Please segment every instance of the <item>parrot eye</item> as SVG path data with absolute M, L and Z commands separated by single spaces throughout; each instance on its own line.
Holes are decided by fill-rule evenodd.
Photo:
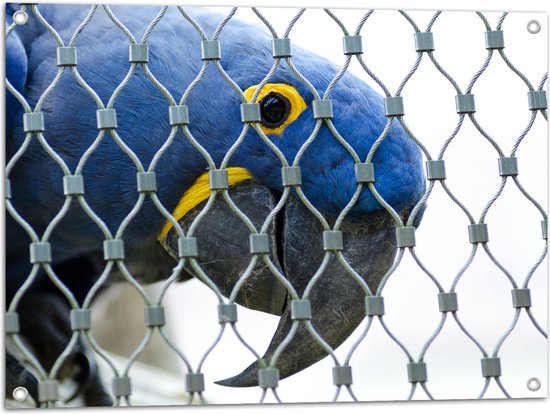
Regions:
M 281 83 L 266 83 L 262 88 L 255 99 L 260 108 L 260 118 L 259 126 L 265 134 L 274 135 L 281 135 L 288 125 L 294 122 L 306 108 L 307 106 L 297 89 L 292 85 Z M 245 97 L 250 103 L 259 85 L 254 85 L 247 88 L 244 92 Z
M 281 94 L 276 92 L 271 92 L 262 99 L 259 103 L 262 122 L 263 125 L 268 128 L 276 128 L 282 125 L 287 120 L 291 107 L 289 100 Z

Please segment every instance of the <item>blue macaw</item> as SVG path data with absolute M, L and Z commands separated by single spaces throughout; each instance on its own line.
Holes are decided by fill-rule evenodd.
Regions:
M 261 118 L 258 125 L 291 164 L 317 124 L 313 114 L 314 95 L 283 60 L 257 97 Z M 324 259 L 322 226 L 293 190 L 267 230 L 271 260 L 300 296 Z M 331 226 L 357 190 L 354 159 L 323 122 L 317 136 L 300 158 L 301 191 Z M 96 116 L 97 104 L 67 68 L 41 107 L 45 121 L 44 138 L 73 174 L 79 162 L 98 135 Z M 344 243 L 343 255 L 374 292 L 396 257 L 395 221 L 366 186 L 341 226 Z M 252 127 L 228 162 L 229 194 L 258 230 L 283 195 L 281 160 Z M 82 170 L 86 202 L 114 234 L 137 202 L 136 166 L 107 130 Z M 116 133 L 147 168 L 172 131 L 168 116 L 169 102 L 139 66 L 113 102 L 117 117 Z M 242 131 L 241 97 L 210 63 L 203 77 L 188 96 L 189 131 L 211 157 L 217 168 Z M 252 258 L 248 244 L 249 230 L 219 195 L 193 234 L 198 239 L 198 261 L 223 295 L 228 296 Z M 51 233 L 52 268 L 81 302 L 103 269 L 103 233 L 74 199 L 68 212 Z M 65 202 L 62 169 L 35 138 L 10 171 L 11 201 L 19 214 L 41 235 Z M 207 202 L 209 164 L 181 130 L 156 165 L 157 196 L 186 230 Z M 176 8 L 169 8 L 148 39 L 148 69 L 177 101 L 202 69 L 201 36 Z M 420 149 L 395 121 L 373 157 L 376 191 L 405 220 L 426 190 Z M 78 72 L 105 105 L 129 71 L 128 38 L 113 23 L 103 8 L 98 8 L 89 25 L 81 32 L 75 44 L 78 52 Z M 176 263 L 178 234 L 158 210 L 149 196 L 124 231 L 125 265 L 137 280 L 146 284 L 167 278 Z M 333 256 L 309 295 L 313 326 L 329 345 L 337 348 L 364 318 L 364 291 Z M 56 42 L 31 13 L 28 24 L 16 28 L 7 39 L 6 61 L 7 79 L 33 108 L 57 74 Z M 363 81 L 346 72 L 331 92 L 334 126 L 363 162 L 387 123 L 383 99 Z M 233 18 L 220 32 L 221 66 L 249 100 L 274 63 L 268 32 Z M 292 327 L 290 294 L 261 260 L 241 289 L 235 301 L 250 308 L 282 316 L 264 359 L 267 363 Z M 10 216 L 7 220 L 7 303 L 29 274 L 29 236 Z M 292 375 L 328 355 L 302 324 L 276 363 L 281 378 Z M 291 61 L 321 95 L 340 68 L 329 61 L 304 49 L 293 47 Z M 39 5 L 38 10 L 66 43 L 90 10 L 87 6 Z M 11 93 L 7 93 L 7 158 L 8 162 L 24 144 L 23 108 Z M 159 8 L 118 6 L 111 9 L 136 37 L 141 35 Z M 223 17 L 208 10 L 188 9 L 207 35 L 211 37 Z M 232 386 L 256 386 L 259 363 L 255 362 L 241 374 L 219 383 Z M 30 288 L 30 293 L 54 292 L 46 275 L 40 274 Z M 183 279 L 194 276 L 194 270 L 187 265 Z M 8 5 L 8 23 L 16 7 Z

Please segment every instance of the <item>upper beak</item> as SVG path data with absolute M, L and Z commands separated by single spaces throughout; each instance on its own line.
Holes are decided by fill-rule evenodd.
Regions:
M 340 228 L 343 235 L 343 251 L 337 252 L 324 249 L 322 225 L 295 195 L 290 195 L 279 218 L 269 229 L 271 260 L 293 286 L 300 299 L 309 299 L 311 308 L 311 324 L 317 333 L 333 350 L 349 337 L 365 316 L 365 291 L 340 261 L 345 260 L 367 284 L 372 292 L 376 291 L 381 280 L 394 261 L 396 251 L 395 224 L 390 215 L 384 211 L 369 216 L 359 221 L 345 221 Z M 267 364 L 277 368 L 281 379 L 301 371 L 328 355 L 327 349 L 308 330 L 305 323 L 293 318 L 291 306 L 292 297 L 266 266 L 259 264 L 237 297 L 236 302 L 249 308 L 282 315 L 277 329 L 262 359 Z M 223 199 L 218 197 L 210 212 L 202 221 L 197 230 L 199 249 L 199 261 L 203 269 L 213 280 L 224 295 L 228 296 L 251 259 L 248 244 L 249 231 L 231 211 Z M 240 209 L 248 215 L 258 229 L 276 204 L 276 196 L 256 182 L 248 181 L 230 187 L 229 193 Z M 217 382 L 221 385 L 242 387 L 258 385 L 259 361 L 255 361 L 239 375 Z M 172 255 L 177 249 L 175 231 L 171 230 L 164 245 Z M 276 361 L 272 361 L 275 352 L 291 332 L 294 323 L 299 325 Z M 188 226 L 193 217 L 186 214 L 182 224 Z M 316 280 L 308 289 L 307 297 L 302 297 L 315 274 Z M 198 205 L 193 213 L 198 214 L 202 206 Z

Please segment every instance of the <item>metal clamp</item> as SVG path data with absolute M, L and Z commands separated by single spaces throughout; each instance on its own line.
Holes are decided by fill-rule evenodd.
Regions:
M 302 184 L 301 170 L 299 166 L 291 166 L 287 167 L 282 167 L 281 170 L 282 183 L 284 187 L 294 186 L 298 186 Z
M 218 304 L 218 317 L 219 323 L 236 323 L 238 319 L 237 316 L 237 308 L 235 304 L 231 303 L 232 304 Z
M 264 389 L 271 388 L 275 388 L 278 386 L 279 376 L 279 370 L 275 368 L 266 368 L 258 370 L 258 378 L 259 386 Z
M 275 58 L 284 58 L 291 57 L 292 53 L 291 42 L 289 38 L 273 38 L 272 41 L 272 56 Z
M 5 323 L 5 333 L 8 334 L 16 334 L 20 332 L 19 317 L 17 313 L 15 312 L 6 312 L 4 321 Z
M 443 313 L 448 312 L 456 312 L 458 309 L 458 305 L 457 296 L 456 292 L 439 292 L 438 296 L 439 311 Z
M 415 235 L 415 227 L 397 227 L 396 230 L 397 247 L 402 248 L 408 248 L 416 246 Z
M 241 119 L 241 123 L 252 123 L 261 122 L 261 118 L 260 107 L 258 103 L 243 103 L 240 105 Z
M 149 63 L 148 45 L 143 43 L 131 43 L 129 47 L 129 61 L 132 63 Z
M 117 117 L 115 109 L 101 109 L 96 111 L 97 123 L 97 128 L 101 130 L 102 129 L 108 129 L 117 128 Z
M 64 67 L 73 66 L 77 66 L 77 49 L 74 47 L 57 47 L 57 66 Z
M 129 377 L 116 377 L 112 379 L 112 383 L 113 395 L 118 398 L 121 397 L 127 397 L 131 395 L 131 381 Z
M 432 181 L 439 180 L 446 180 L 446 175 L 445 160 L 428 160 L 426 163 L 427 175 L 427 179 Z
M 253 254 L 269 254 L 270 250 L 269 239 L 267 234 L 252 234 L 249 236 L 250 248 L 250 252 Z
M 365 304 L 366 316 L 383 316 L 385 313 L 384 298 L 381 296 L 365 296 Z
M 312 100 L 313 115 L 314 119 L 318 120 L 319 119 L 329 119 L 333 118 L 333 113 L 332 100 L 328 99 L 322 99 L 318 100 Z
M 44 115 L 43 112 L 31 112 L 23 114 L 23 128 L 25 133 L 32 132 L 43 132 L 45 129 Z
M 485 39 L 486 49 L 490 50 L 499 49 L 503 49 L 504 47 L 504 42 L 503 31 L 499 30 L 494 30 L 496 31 L 486 31 L 485 34 Z
M 222 190 L 226 190 L 229 188 L 228 173 L 226 169 L 217 169 L 209 171 L 209 186 L 212 191 Z
M 497 377 L 501 376 L 501 369 L 500 358 L 496 357 L 492 358 L 489 357 L 481 359 L 482 371 L 482 376 L 486 378 Z
M 84 184 L 82 175 L 68 175 L 63 177 L 63 187 L 65 196 L 82 195 L 84 194 Z
M 427 52 L 435 50 L 434 44 L 433 33 L 431 32 L 416 32 L 414 36 L 415 38 L 415 50 L 418 52 Z
M 499 171 L 500 176 L 518 176 L 518 165 L 516 157 L 501 157 L 498 159 Z
M 530 289 L 526 288 L 515 288 L 517 289 L 512 289 L 512 293 L 513 307 L 517 309 L 518 308 L 527 308 L 531 307 L 531 300 Z
M 155 172 L 137 172 L 137 189 L 139 193 L 146 192 L 153 192 L 157 191 L 157 183 L 156 176 Z
M 88 309 L 73 309 L 70 313 L 70 318 L 71 328 L 73 331 L 82 330 L 90 330 L 92 326 L 91 319 L 91 311 Z
M 59 400 L 59 383 L 55 380 L 47 380 L 38 384 L 38 399 L 40 403 L 45 402 L 54 402 Z
M 175 106 L 169 106 L 169 122 L 171 126 L 181 126 L 189 124 L 189 116 L 188 109 L 187 105 L 179 105 Z
M 198 250 L 197 239 L 194 237 L 178 237 L 178 254 L 179 258 L 193 258 L 198 257 Z
M 362 41 L 362 37 L 360 35 L 348 36 L 343 36 L 343 50 L 345 55 L 357 55 L 363 53 Z
M 547 95 L 546 91 L 542 90 L 538 90 L 534 91 L 528 91 L 528 96 L 529 110 L 543 110 L 548 108 L 547 99 Z
M 124 245 L 122 240 L 118 239 L 114 239 L 110 240 L 106 240 L 103 242 L 104 254 L 104 260 L 108 261 L 113 260 L 122 260 L 125 258 Z
M 151 327 L 159 327 L 165 325 L 165 314 L 163 306 L 146 306 L 144 310 L 145 314 L 145 322 L 146 326 Z
M 346 365 L 344 366 L 336 366 L 332 368 L 333 376 L 333 382 L 335 386 L 347 386 L 352 384 L 352 370 L 351 366 Z
M 187 373 L 186 376 L 186 391 L 189 393 L 200 393 L 205 390 L 205 386 L 204 375 L 201 373 Z
M 51 253 L 51 246 L 49 242 L 35 242 L 30 244 L 30 261 L 32 264 L 43 263 L 47 263 L 51 262 L 52 258 Z
M 460 94 L 455 96 L 456 110 L 457 114 L 476 113 L 474 94 Z
M 221 57 L 221 52 L 220 45 L 219 41 L 215 40 L 203 40 L 201 46 L 202 60 L 219 60 Z
M 375 183 L 374 163 L 356 163 L 354 167 L 355 171 L 356 179 L 358 183 Z
M 5 189 L 4 187 L 5 197 L 7 199 L 11 199 L 12 195 L 11 188 L 11 183 L 10 179 L 6 178 L 5 181 Z
M 405 114 L 404 109 L 403 97 L 399 96 L 393 96 L 384 98 L 385 109 L 385 113 L 387 117 L 398 116 L 402 116 Z
M 422 362 L 413 363 L 408 363 L 407 367 L 408 375 L 408 379 L 410 383 L 422 383 L 427 382 L 427 368 L 426 363 Z
M 472 224 L 468 226 L 469 235 L 470 243 L 474 244 L 475 243 L 485 243 L 489 241 L 488 228 L 486 223 L 479 223 L 477 224 Z
M 340 251 L 344 249 L 343 242 L 343 236 L 341 231 L 336 231 L 333 230 L 329 231 L 323 231 L 323 246 L 325 251 Z
M 311 320 L 312 316 L 310 300 L 308 299 L 304 299 L 300 300 L 291 300 L 291 318 L 294 320 Z

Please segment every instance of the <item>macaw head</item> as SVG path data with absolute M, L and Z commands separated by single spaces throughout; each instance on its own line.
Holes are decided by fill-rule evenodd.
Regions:
M 214 69 L 207 73 L 204 82 L 220 82 L 214 90 L 197 85 L 197 96 L 213 103 L 210 110 L 192 111 L 193 101 L 189 103 L 190 117 L 202 131 L 193 135 L 209 138 L 198 140 L 212 156 L 217 167 L 225 158 L 229 179 L 229 194 L 238 208 L 248 216 L 256 231 L 265 234 L 270 248 L 255 254 L 250 228 L 221 195 L 209 206 L 210 210 L 195 229 L 200 251 L 208 245 L 201 259 L 204 269 L 224 295 L 250 308 L 281 315 L 279 326 L 263 358 L 266 365 L 274 363 L 283 379 L 327 356 L 327 348 L 314 338 L 302 323 L 295 332 L 291 332 L 299 317 L 292 310 L 292 300 L 303 297 L 310 301 L 312 326 L 330 347 L 335 348 L 349 336 L 365 316 L 364 298 L 367 293 L 356 278 L 362 279 L 374 295 L 381 280 L 393 262 L 396 251 L 395 221 L 376 198 L 381 197 L 402 219 L 406 218 L 424 193 L 425 187 L 420 150 L 395 119 L 385 136 L 387 124 L 383 99 L 363 81 L 346 72 L 327 95 L 331 101 L 332 117 L 316 120 L 314 108 L 339 70 L 338 66 L 310 52 L 295 47 L 291 63 L 281 60 L 268 79 L 264 79 L 275 61 L 270 53 L 270 40 L 265 35 L 246 36 L 246 42 L 230 31 L 220 37 L 223 56 L 221 66 L 244 94 L 248 103 L 259 103 L 260 121 L 247 127 L 241 121 L 241 99 Z M 208 188 L 208 173 L 204 172 L 181 199 L 178 206 L 183 208 L 175 216 L 186 230 L 204 208 L 211 193 Z M 364 164 L 373 144 L 384 135 L 371 160 L 374 168 L 376 197 L 366 183 L 358 183 L 356 164 Z M 256 386 L 259 363 L 255 362 L 238 376 L 218 382 L 224 386 Z M 177 257 L 177 236 L 168 223 L 161 233 L 161 241 L 168 251 Z M 331 230 L 341 231 L 343 244 L 331 251 Z M 271 359 L 287 336 L 292 337 L 276 361 Z M 203 133 L 208 126 L 215 132 Z

